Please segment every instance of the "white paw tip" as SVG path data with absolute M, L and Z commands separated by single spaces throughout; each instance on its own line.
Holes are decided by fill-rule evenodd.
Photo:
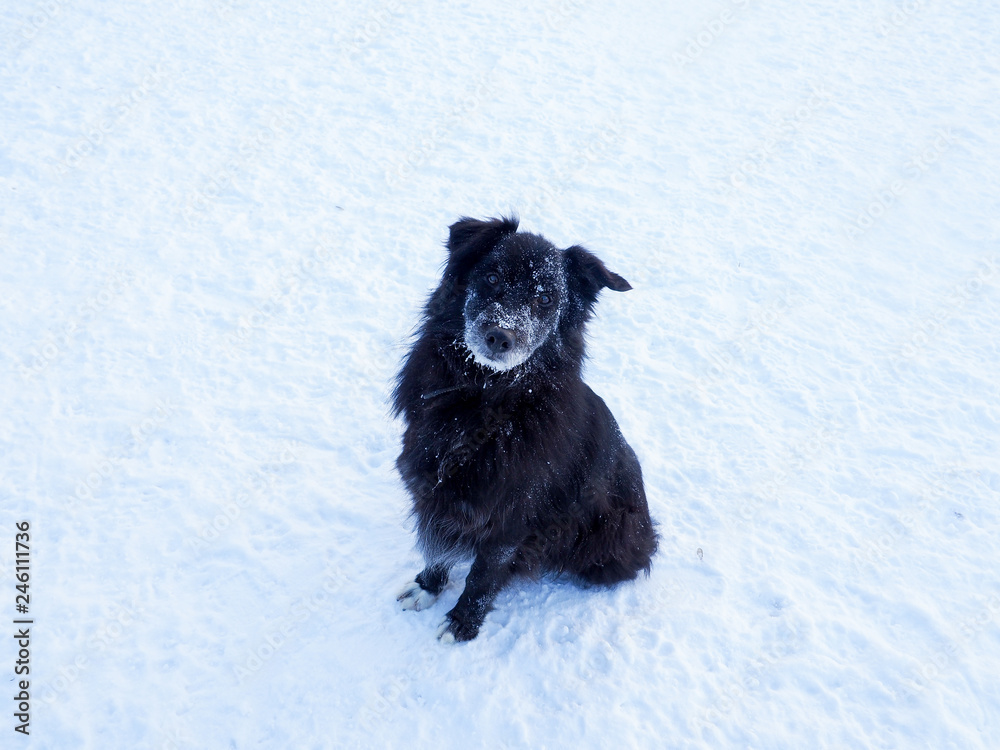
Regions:
M 412 581 L 402 588 L 397 596 L 397 601 L 400 601 L 402 610 L 412 610 L 419 611 L 431 605 L 438 597 L 425 590 L 415 581 Z
M 439 627 L 437 636 L 439 641 L 444 644 L 454 644 L 456 640 L 453 633 L 449 630 L 450 620 L 445 619 Z

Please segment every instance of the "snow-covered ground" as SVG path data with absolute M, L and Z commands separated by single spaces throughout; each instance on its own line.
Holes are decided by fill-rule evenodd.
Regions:
M 0 7 L 0 611 L 14 627 L 14 522 L 31 521 L 31 737 L 13 732 L 15 639 L 2 640 L 2 748 L 1000 748 L 1000 76 L 1000 15 L 990 3 L 958 0 L 631 2 L 342 2 L 25 0 Z M 610 405 L 641 461 L 663 542 L 650 579 L 604 593 L 553 580 L 509 589 L 473 643 L 445 648 L 433 636 L 461 589 L 460 574 L 430 611 L 400 613 L 392 595 L 420 566 L 394 465 L 402 425 L 388 416 L 387 392 L 421 305 L 440 272 L 447 226 L 460 215 L 490 216 L 510 210 L 561 246 L 584 243 L 635 288 L 600 300 L 586 378 Z

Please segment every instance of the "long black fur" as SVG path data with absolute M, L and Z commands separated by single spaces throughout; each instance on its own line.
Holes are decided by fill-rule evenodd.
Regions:
M 460 641 L 474 638 L 499 591 L 515 577 L 564 572 L 585 583 L 612 585 L 649 571 L 658 540 L 646 503 L 640 465 L 605 403 L 581 380 L 585 325 L 602 288 L 625 292 L 632 287 L 581 246 L 560 250 L 540 236 L 518 232 L 516 217 L 481 221 L 464 217 L 450 227 L 449 255 L 441 283 L 427 303 L 419 332 L 398 376 L 394 393 L 394 411 L 405 418 L 406 428 L 397 467 L 412 497 L 419 544 L 427 565 L 400 599 L 441 593 L 452 565 L 465 558 L 474 560 L 463 592 L 440 631 Z M 509 332 L 515 355 L 537 344 L 524 362 L 503 371 L 493 368 L 491 345 L 505 357 L 495 340 L 481 341 L 496 325 Z M 508 318 L 519 310 L 525 312 L 520 319 Z

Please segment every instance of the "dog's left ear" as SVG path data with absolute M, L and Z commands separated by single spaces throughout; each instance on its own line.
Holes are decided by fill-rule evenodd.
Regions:
M 600 259 L 581 246 L 572 246 L 564 251 L 568 286 L 572 292 L 576 293 L 588 306 L 594 302 L 601 289 L 606 288 L 620 292 L 631 290 L 632 286 L 623 278 L 608 269 Z
M 449 251 L 449 267 L 456 271 L 470 267 L 484 254 L 490 251 L 504 236 L 517 232 L 518 220 L 516 216 L 490 219 L 485 221 L 464 217 L 450 226 L 447 246 Z

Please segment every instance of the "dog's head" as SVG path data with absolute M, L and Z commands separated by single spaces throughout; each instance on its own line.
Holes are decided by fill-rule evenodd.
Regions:
M 561 251 L 541 236 L 517 231 L 517 219 L 503 218 L 486 221 L 464 218 L 450 227 L 449 259 L 442 288 L 450 299 L 460 305 L 463 343 L 478 364 L 495 371 L 508 371 L 524 363 L 546 344 L 561 346 L 570 332 L 582 350 L 582 329 L 602 288 L 625 292 L 631 288 L 627 281 L 606 268 L 602 261 L 579 245 Z

